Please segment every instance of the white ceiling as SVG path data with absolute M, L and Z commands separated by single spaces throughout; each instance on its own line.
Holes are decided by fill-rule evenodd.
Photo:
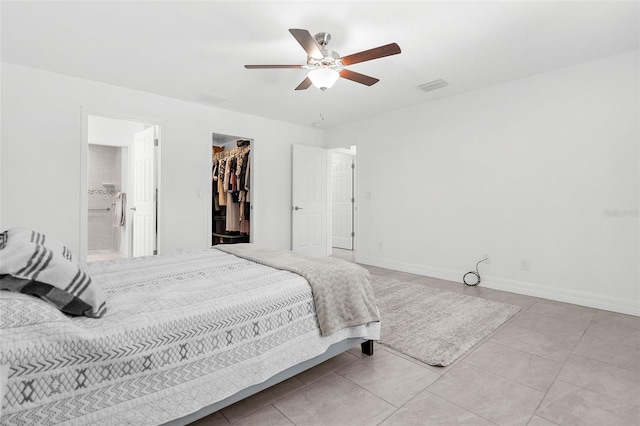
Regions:
M 293 2 L 271 1 L 185 1 L 175 2 L 159 1 L 61 2 L 1 1 L 1 60 L 195 102 L 207 103 L 206 96 L 225 98 L 219 107 L 308 126 L 319 121 L 326 128 L 389 111 L 638 48 L 640 14 L 638 1 L 469 1 L 389 1 Z M 303 69 L 245 70 L 243 64 L 305 64 L 306 54 L 287 29 L 305 28 L 311 33 L 328 32 L 333 36 L 329 48 L 346 55 L 393 42 L 400 44 L 402 54 L 354 65 L 349 69 L 381 79 L 371 88 L 343 79 L 324 93 L 313 87 L 305 91 L 293 90 L 306 77 Z M 418 90 L 418 85 L 441 78 L 449 82 L 448 87 L 429 93 Z

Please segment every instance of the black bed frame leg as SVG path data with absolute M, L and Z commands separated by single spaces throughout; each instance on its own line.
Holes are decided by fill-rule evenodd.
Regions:
M 369 340 L 361 344 L 362 353 L 363 353 L 370 356 L 373 355 L 374 351 L 374 342 L 373 340 Z

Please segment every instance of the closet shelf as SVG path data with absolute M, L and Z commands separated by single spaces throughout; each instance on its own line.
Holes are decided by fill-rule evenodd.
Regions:
M 215 232 L 211 234 L 216 237 L 230 239 L 235 239 L 246 238 L 246 235 L 241 234 L 237 235 L 230 235 L 219 233 L 215 233 Z

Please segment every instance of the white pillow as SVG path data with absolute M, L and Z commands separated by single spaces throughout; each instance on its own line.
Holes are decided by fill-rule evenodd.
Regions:
M 60 311 L 72 315 L 82 315 L 95 318 L 103 316 L 106 311 L 106 300 L 100 288 L 77 264 L 73 263 L 70 251 L 62 244 L 39 233 L 21 228 L 12 228 L 0 234 L 0 289 L 28 294 L 39 297 L 57 307 Z

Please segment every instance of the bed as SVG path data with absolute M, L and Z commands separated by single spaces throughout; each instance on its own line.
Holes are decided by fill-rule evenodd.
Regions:
M 92 309 L 85 308 L 85 315 L 68 315 L 44 298 L 18 291 L 0 291 L 0 395 L 2 399 L 1 425 L 43 424 L 96 425 L 131 424 L 140 425 L 187 424 L 300 372 L 359 344 L 365 353 L 372 353 L 372 341 L 379 338 L 380 324 L 366 270 L 353 264 L 330 258 L 305 258 L 286 251 L 260 248 L 251 244 L 238 244 L 170 255 L 95 262 L 76 266 L 104 296 L 106 307 L 100 316 L 100 298 L 88 302 Z M 0 277 L 10 281 L 2 288 L 17 287 L 13 276 L 0 269 Z M 14 261 L 5 255 L 1 268 Z M 67 307 L 78 304 L 65 301 Z M 0 235 L 0 255 L 3 244 Z

